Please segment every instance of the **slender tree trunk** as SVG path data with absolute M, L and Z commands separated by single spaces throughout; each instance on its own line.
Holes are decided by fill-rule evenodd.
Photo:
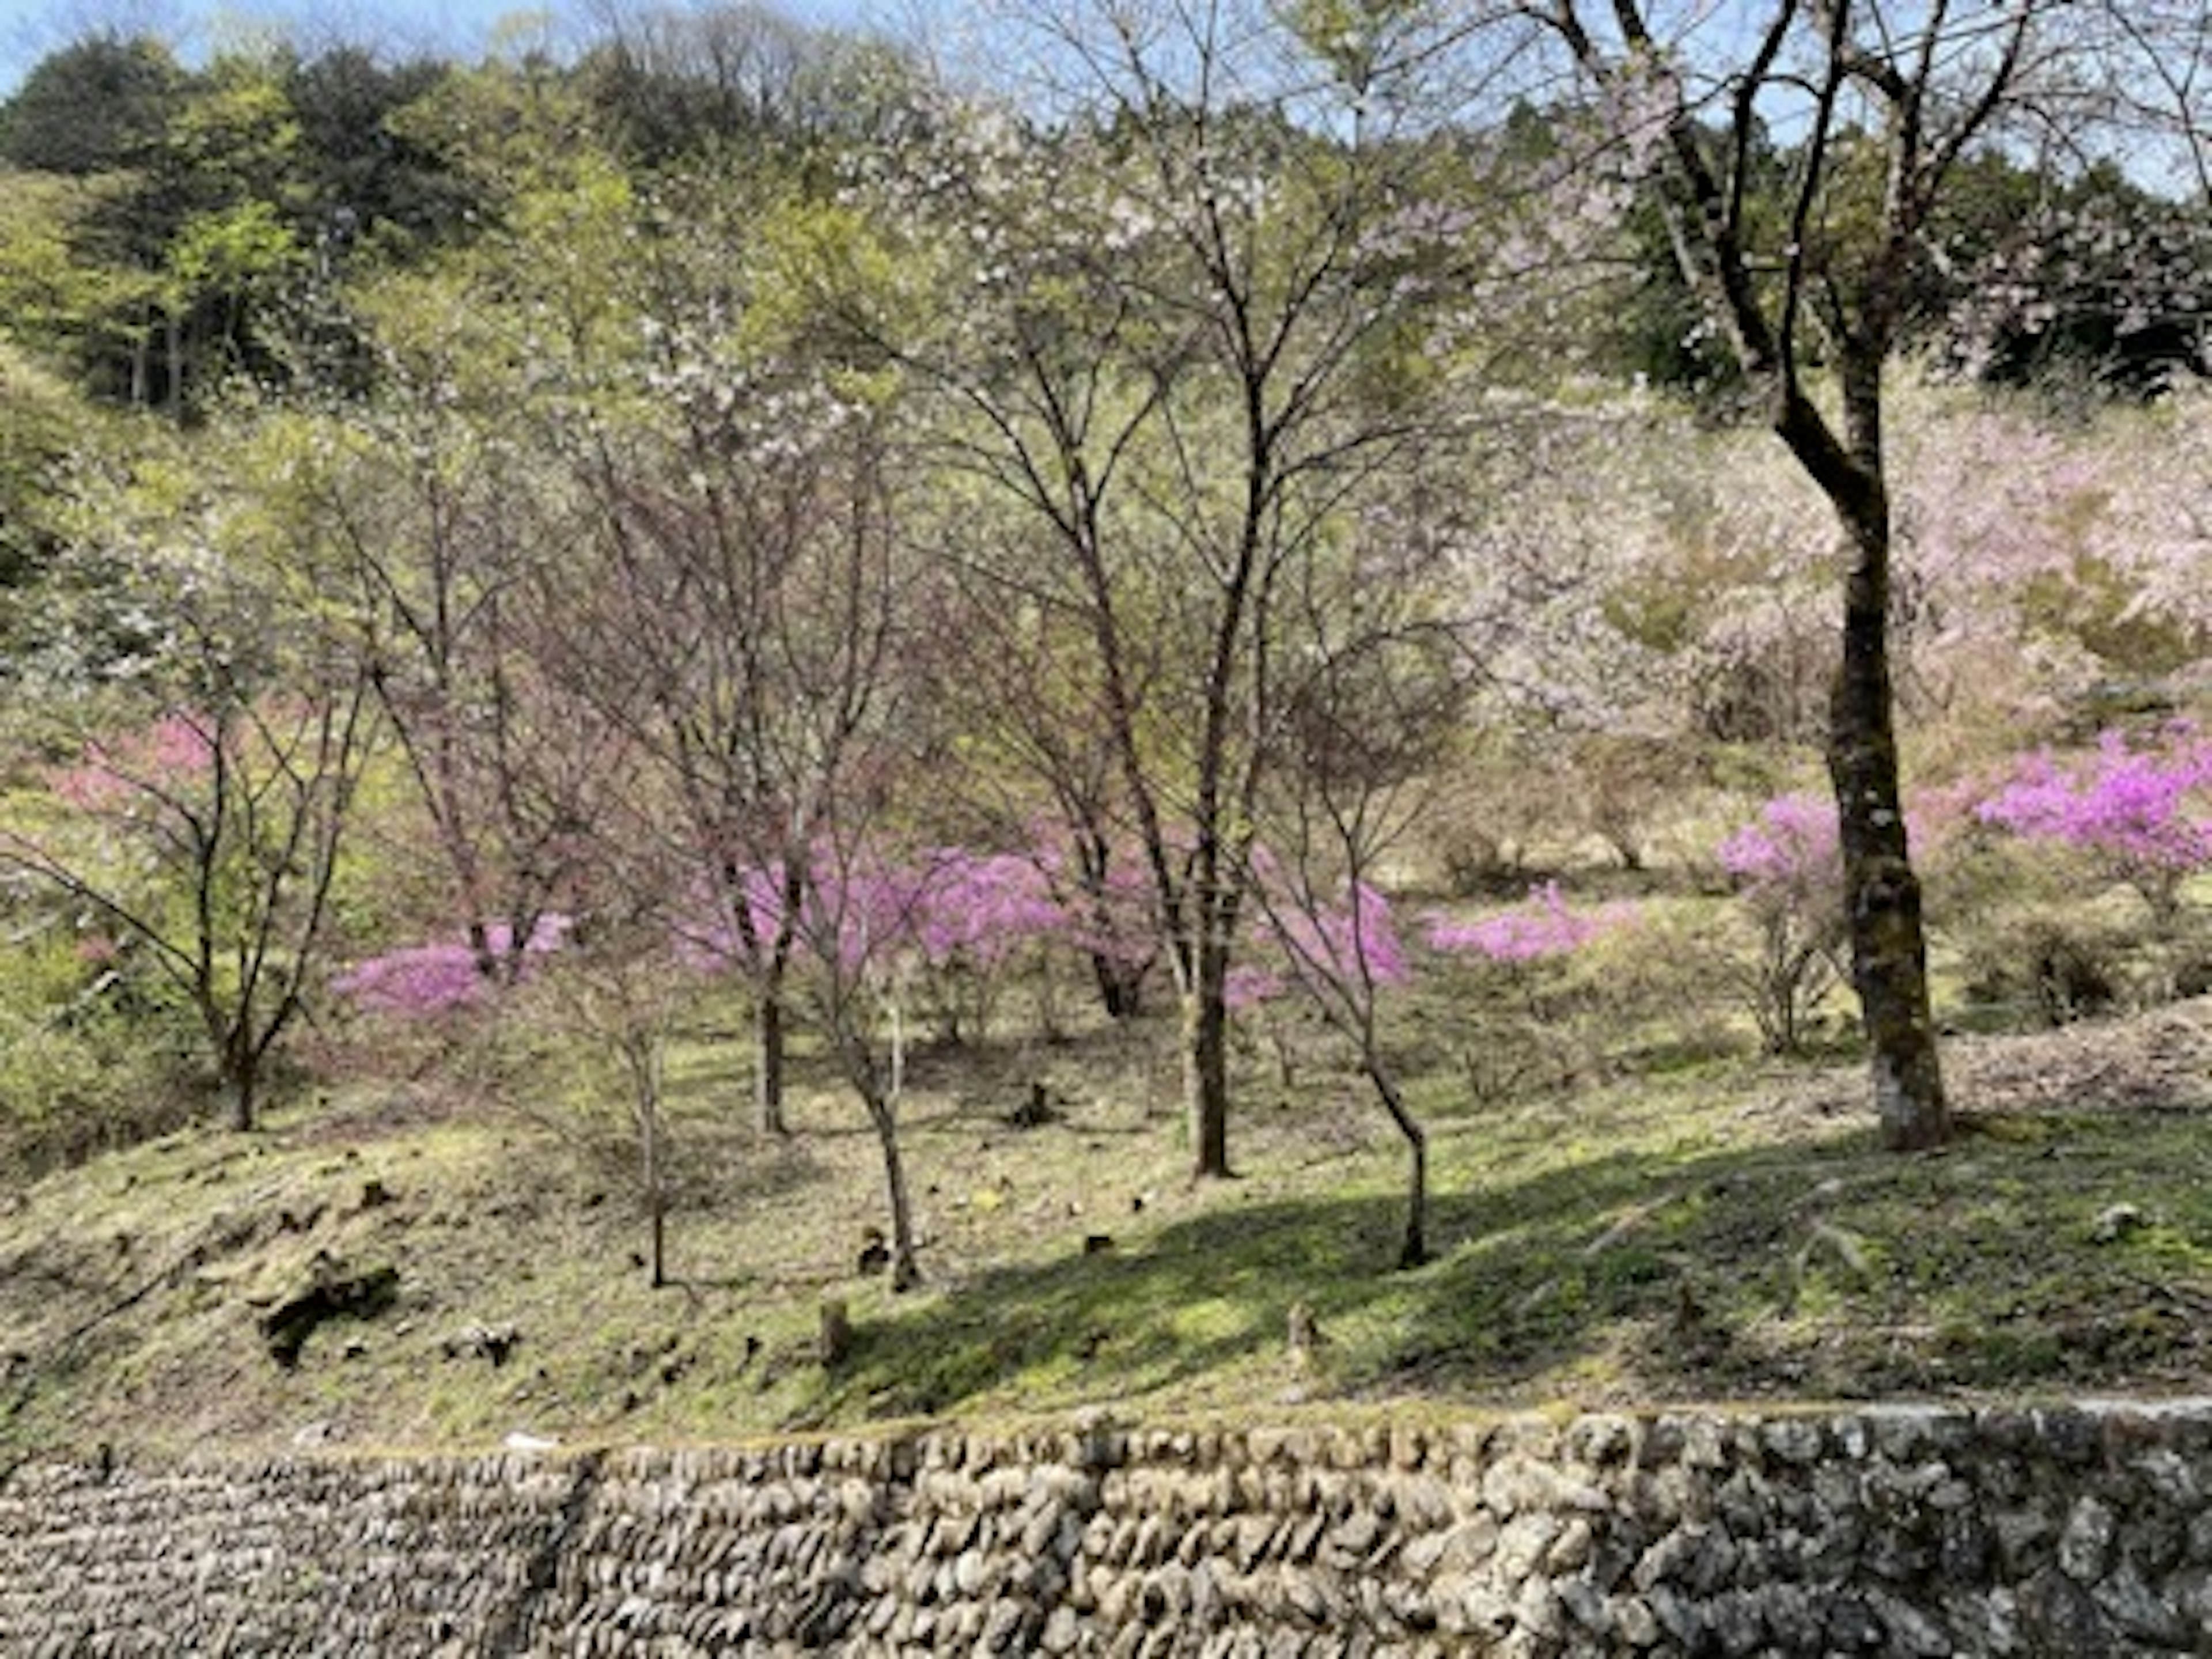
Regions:
M 896 1131 L 895 1104 L 877 1088 L 866 1091 L 867 1109 L 882 1152 L 892 1224 L 890 1243 L 890 1284 L 894 1293 L 915 1288 L 921 1282 L 913 1222 L 911 1201 Z
M 1119 1024 L 1133 1019 L 1143 1012 L 1142 990 L 1144 970 L 1102 951 L 1090 952 L 1091 972 L 1099 994 L 1100 1008 L 1110 1021 Z
M 665 1286 L 665 1224 L 667 1201 L 662 1141 L 660 1110 L 663 1054 L 659 1037 L 649 1031 L 632 1030 L 623 1036 L 623 1051 L 629 1070 L 634 1095 L 633 1105 L 648 1220 L 650 1285 L 656 1290 Z
M 165 410 L 173 417 L 181 419 L 184 410 L 185 357 L 181 322 L 173 314 L 167 319 L 166 336 L 167 349 L 168 382 L 166 390 Z
M 786 1055 L 785 1012 L 780 974 L 759 990 L 755 1010 L 755 1102 L 758 1130 L 764 1135 L 782 1136 L 788 1133 L 784 1109 Z
M 1406 1142 L 1408 1152 L 1408 1189 L 1407 1222 L 1397 1264 L 1402 1269 L 1420 1266 L 1430 1259 L 1426 1238 L 1427 1200 L 1425 1131 L 1409 1109 L 1390 1068 L 1370 1049 L 1363 1060 L 1363 1068 Z
M 641 1116 L 640 1126 L 641 1148 L 649 1224 L 649 1266 L 651 1287 L 657 1289 L 666 1285 L 665 1245 L 666 1198 L 661 1165 L 657 1113 Z
M 862 1042 L 848 1036 L 838 1043 L 848 1079 L 862 1099 L 882 1152 L 891 1222 L 890 1282 L 894 1293 L 915 1288 L 921 1282 L 910 1195 L 898 1139 L 896 1116 L 900 1063 L 895 1054 L 888 1087 L 883 1072 Z
M 1192 1146 L 1194 1179 L 1226 1178 L 1231 1174 L 1227 1147 L 1229 1087 L 1227 1066 L 1228 1012 L 1226 1002 L 1227 947 L 1207 927 L 1198 943 L 1192 981 L 1182 998 L 1183 1089 Z

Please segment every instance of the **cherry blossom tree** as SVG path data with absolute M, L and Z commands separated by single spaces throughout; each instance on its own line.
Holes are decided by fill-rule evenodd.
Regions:
M 1903 1149 L 1939 1145 L 1952 1134 L 1929 1000 L 1925 931 L 1901 803 L 1890 642 L 1897 534 L 1885 380 L 1914 325 L 1965 162 L 2008 130 L 2054 112 L 2067 80 L 2074 10 L 2060 4 L 1911 9 L 1869 0 L 1700 12 L 1674 35 L 1656 7 L 1558 0 L 1535 9 L 1614 115 L 1625 144 L 1649 155 L 1653 190 L 1686 277 L 1743 372 L 1743 393 L 1828 501 L 1848 548 L 1838 664 L 1826 745 L 1838 810 L 1853 972 L 1871 1052 L 1875 1102 L 1887 1144 Z M 1776 132 L 1788 134 L 1780 212 L 1766 215 L 1751 175 Z

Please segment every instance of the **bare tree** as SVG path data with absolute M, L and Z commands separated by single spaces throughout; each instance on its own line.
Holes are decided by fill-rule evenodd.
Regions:
M 610 787 L 610 732 L 568 707 L 532 665 L 532 565 L 556 562 L 571 532 L 549 518 L 528 475 L 515 410 L 471 367 L 464 338 L 431 337 L 440 320 L 434 291 L 416 288 L 417 315 L 391 319 L 380 399 L 334 420 L 299 475 L 328 564 L 350 600 L 331 614 L 362 661 L 415 791 L 448 900 L 459 911 L 480 973 L 511 981 L 544 915 L 562 902 L 578 874 L 578 826 L 592 820 Z
M 1472 635 L 1451 608 L 1445 543 L 1389 513 L 1376 513 L 1354 529 L 1350 557 L 1307 568 L 1286 606 L 1286 655 L 1301 666 L 1286 675 L 1281 718 L 1291 756 L 1261 801 L 1262 834 L 1246 884 L 1298 984 L 1355 1053 L 1358 1067 L 1407 1146 L 1407 1217 L 1396 1262 L 1407 1268 L 1429 1260 L 1427 1136 L 1406 1096 L 1383 1030 L 1383 994 L 1409 972 L 1381 885 L 1382 867 L 1423 814 L 1466 708 L 1473 678 Z
M 119 942 L 133 943 L 199 1023 L 235 1129 L 257 1126 L 270 1055 L 305 1009 L 324 965 L 334 881 L 371 731 L 368 686 L 356 665 L 305 650 L 283 609 L 234 573 L 211 574 L 190 558 L 157 551 L 138 557 L 131 572 L 132 603 L 159 594 L 167 635 L 126 698 L 106 704 L 102 729 L 86 741 L 79 763 L 52 778 L 46 813 L 0 830 L 0 861 L 47 884 Z
M 1097 713 L 1118 775 L 1116 806 L 1146 866 L 1163 951 L 1182 1004 L 1183 1087 L 1195 1175 L 1229 1174 L 1226 987 L 1245 905 L 1243 881 L 1258 798 L 1279 763 L 1279 605 L 1350 503 L 1395 456 L 1433 431 L 1443 362 L 1460 348 L 1449 325 L 1499 291 L 1504 262 L 1427 188 L 1449 173 L 1466 204 L 1482 198 L 1490 165 L 1433 125 L 1422 93 L 1434 43 L 1409 11 L 1363 45 L 1286 26 L 1279 9 L 1245 1 L 1062 0 L 1021 10 L 1025 81 L 1002 103 L 941 112 L 943 143 L 890 181 L 940 237 L 922 258 L 951 278 L 955 297 L 933 333 L 879 321 L 875 334 L 946 393 L 941 451 L 1030 530 L 962 550 L 1005 607 L 1031 607 L 1084 641 L 1081 696 Z M 1522 192 L 1487 198 L 1499 249 Z

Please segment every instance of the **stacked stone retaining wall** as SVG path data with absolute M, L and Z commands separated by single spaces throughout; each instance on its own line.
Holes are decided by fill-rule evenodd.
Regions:
M 0 1480 L 0 1653 L 9 1655 L 678 1655 L 737 1653 L 1222 1655 L 2128 1655 L 2212 1652 L 2212 1402 L 1992 1410 L 1893 1408 L 1763 1415 L 1715 1412 L 1231 1429 L 1150 1429 L 1100 1422 L 1013 1434 L 948 1430 L 757 1448 L 524 1454 L 409 1462 L 303 1456 L 161 1468 L 26 1463 Z

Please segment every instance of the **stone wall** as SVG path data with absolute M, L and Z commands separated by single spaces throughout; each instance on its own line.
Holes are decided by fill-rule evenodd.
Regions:
M 26 1464 L 0 1481 L 0 1654 L 655 1655 L 796 1652 L 1176 1655 L 1496 1654 L 2114 1655 L 2212 1653 L 2212 1402 L 2000 1410 L 1894 1408 L 1766 1415 L 1715 1412 L 1179 1431 L 1103 1423 L 1004 1435 L 951 1431 L 751 1449 L 519 1454 L 471 1460 L 373 1461 L 315 1456 L 157 1468 Z

